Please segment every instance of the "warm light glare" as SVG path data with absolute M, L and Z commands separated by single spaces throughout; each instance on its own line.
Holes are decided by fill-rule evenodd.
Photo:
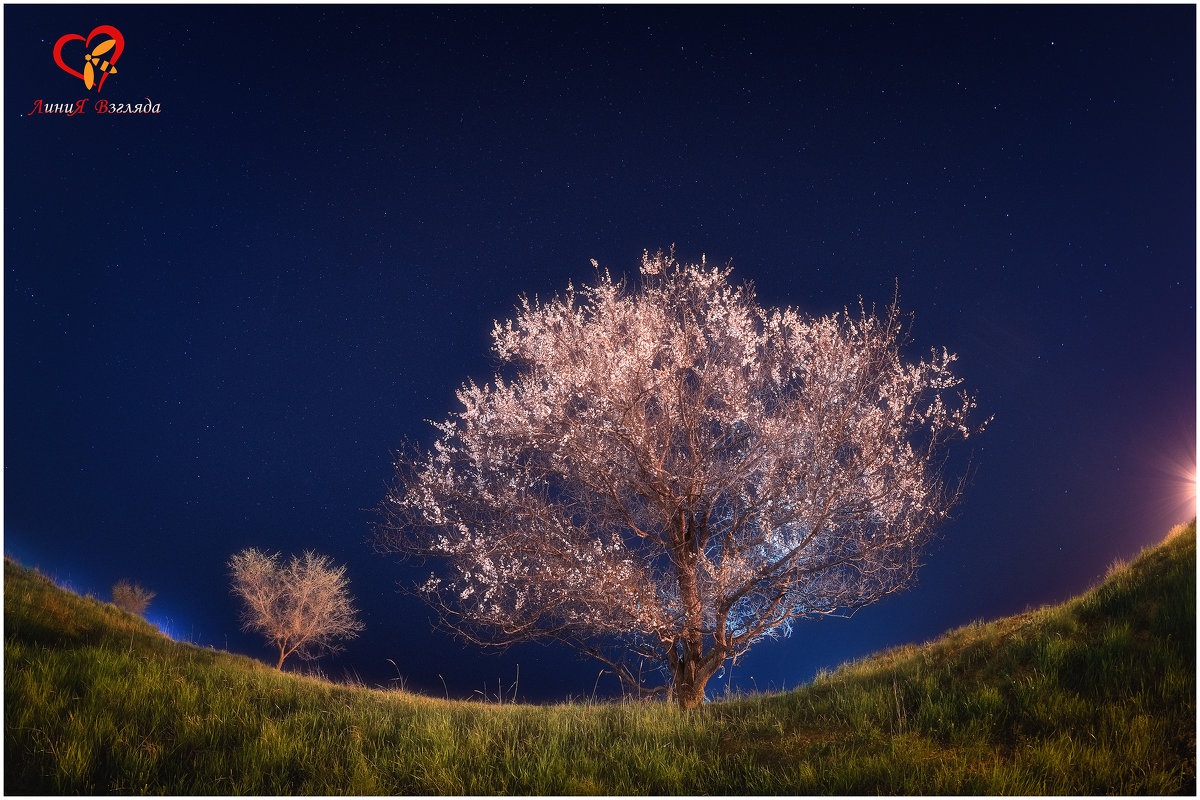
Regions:
M 1162 469 L 1166 474 L 1167 482 L 1166 491 L 1169 510 L 1175 522 L 1182 523 L 1187 522 L 1196 516 L 1196 504 L 1197 492 L 1196 488 L 1197 474 L 1195 451 L 1194 446 L 1188 453 L 1178 453 L 1167 457 Z
M 1196 517 L 1196 499 L 1197 495 L 1196 488 L 1196 468 L 1194 462 L 1186 478 L 1185 493 L 1184 491 L 1186 505 L 1192 517 Z
M 1168 407 L 1155 416 L 1155 428 L 1142 432 L 1134 447 L 1128 486 L 1132 507 L 1149 530 L 1159 528 L 1165 531 L 1176 525 L 1189 523 L 1197 514 L 1197 466 L 1194 410 L 1176 413 Z

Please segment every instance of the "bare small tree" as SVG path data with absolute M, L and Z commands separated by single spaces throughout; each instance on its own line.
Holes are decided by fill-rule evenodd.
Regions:
M 280 564 L 280 554 L 267 554 L 251 547 L 232 556 L 229 563 L 232 580 L 232 592 L 246 603 L 242 616 L 244 630 L 261 632 L 279 651 L 277 669 L 281 669 L 286 658 L 294 653 L 303 658 L 315 658 L 326 652 L 335 652 L 342 649 L 337 642 L 357 635 L 363 628 L 348 592 L 344 566 L 334 566 L 328 557 L 307 550 L 299 557 L 293 555 L 286 564 Z
M 397 458 L 397 482 L 381 506 L 379 548 L 411 557 L 445 559 L 449 571 L 415 588 L 440 612 L 444 622 L 472 642 L 500 645 L 537 638 L 557 639 L 609 663 L 627 686 L 642 692 L 640 665 L 657 665 L 666 680 L 659 688 L 688 709 L 702 702 L 708 678 L 764 637 L 786 634 L 794 620 L 854 610 L 912 582 L 923 547 L 958 494 L 939 479 L 944 443 L 973 433 L 966 421 L 975 401 L 964 393 L 948 404 L 942 395 L 957 384 L 946 349 L 914 364 L 900 357 L 906 329 L 894 303 L 882 319 L 873 311 L 811 318 L 793 309 L 763 309 L 749 287 L 729 284 L 730 269 L 680 264 L 661 253 L 643 258 L 641 288 L 635 292 L 599 271 L 597 283 L 541 303 L 523 298 L 515 319 L 493 327 L 494 352 L 515 374 L 481 387 L 470 382 L 457 393 L 464 409 L 436 426 L 441 435 L 428 453 L 415 447 Z
M 121 579 L 114 584 L 111 591 L 113 604 L 125 611 L 142 617 L 151 601 L 156 595 L 155 592 L 147 590 L 140 586 L 125 579 Z

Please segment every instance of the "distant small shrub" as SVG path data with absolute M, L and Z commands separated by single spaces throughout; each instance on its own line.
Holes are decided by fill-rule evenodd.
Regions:
M 130 613 L 140 616 L 144 614 L 151 600 L 155 597 L 156 593 L 145 589 L 139 585 L 122 578 L 112 586 L 112 602 L 119 608 Z

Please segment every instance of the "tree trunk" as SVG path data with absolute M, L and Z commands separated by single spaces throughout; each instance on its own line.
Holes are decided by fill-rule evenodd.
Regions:
M 277 670 L 282 672 L 282 664 L 283 664 L 287 654 L 284 648 L 281 645 L 281 652 L 279 660 L 277 664 Z
M 676 676 L 674 689 L 677 700 L 681 709 L 688 710 L 699 707 L 703 703 L 706 679 L 700 679 L 696 674 L 695 663 L 680 661 L 680 674 Z
M 683 614 L 683 629 L 676 643 L 671 644 L 669 661 L 671 665 L 674 693 L 682 709 L 696 708 L 703 702 L 705 685 L 715 670 L 713 659 L 717 653 L 704 654 L 704 648 L 702 599 L 696 573 L 698 542 L 702 540 L 703 533 L 692 516 L 681 513 L 679 536 L 674 555 Z M 718 658 L 714 663 L 719 665 L 722 659 Z
M 673 693 L 681 709 L 688 710 L 699 707 L 704 701 L 706 684 L 716 670 L 715 664 L 719 665 L 722 660 L 716 658 L 714 653 L 709 653 L 707 657 L 701 657 L 701 648 L 697 642 L 693 647 L 684 643 L 682 656 L 673 660 Z

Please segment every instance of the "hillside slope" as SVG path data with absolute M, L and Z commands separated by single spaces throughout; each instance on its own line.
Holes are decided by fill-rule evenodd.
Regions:
M 34 572 L 5 560 L 5 792 L 9 794 L 150 793 L 187 794 L 714 794 L 927 793 L 954 794 L 1195 794 L 1195 522 L 1110 574 L 1099 587 L 1067 603 L 957 630 L 928 645 L 899 648 L 842 668 L 797 691 L 710 704 L 690 714 L 664 704 L 580 704 L 542 707 L 445 701 L 408 694 L 339 686 L 283 673 L 247 658 L 173 642 L 136 617 L 60 589 Z

